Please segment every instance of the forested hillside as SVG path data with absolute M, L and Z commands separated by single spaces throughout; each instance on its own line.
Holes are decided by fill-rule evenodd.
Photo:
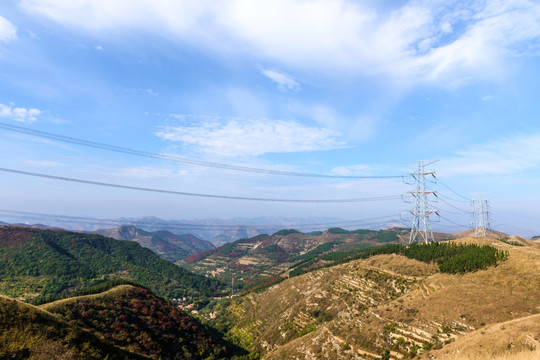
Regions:
M 10 299 L 0 295 L 0 359 L 58 359 L 73 360 L 77 359 L 94 360 L 108 359 L 113 360 L 123 360 L 128 359 L 141 360 L 150 358 L 138 354 L 134 354 L 108 343 L 95 334 L 83 330 L 77 326 L 51 314 L 39 308 L 14 299 Z
M 223 342 L 197 321 L 156 296 L 150 291 L 143 288 L 127 285 L 121 285 L 94 296 L 85 296 L 66 299 L 43 305 L 42 308 L 81 328 L 99 336 L 109 343 L 121 348 L 156 359 L 187 359 L 191 358 L 202 359 L 212 358 L 217 359 L 231 358 L 233 354 L 242 354 L 242 350 Z
M 214 296 L 221 290 L 221 284 L 216 280 L 196 275 L 161 258 L 135 242 L 114 240 L 100 235 L 75 233 L 66 231 L 36 229 L 1 225 L 0 230 L 0 290 L 7 295 L 26 298 L 35 297 L 37 301 L 50 300 L 61 294 L 69 294 L 109 279 L 118 278 L 131 280 L 147 287 L 159 295 L 170 298 L 175 297 L 183 297 L 198 298 Z

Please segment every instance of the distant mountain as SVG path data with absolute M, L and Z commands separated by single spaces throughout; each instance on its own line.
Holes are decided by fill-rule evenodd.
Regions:
M 114 240 L 97 234 L 87 234 L 56 230 L 49 230 L 12 226 L 0 226 L 0 258 L 2 262 L 0 269 L 0 279 L 10 279 L 0 290 L 10 296 L 50 298 L 62 294 L 70 294 L 108 279 L 119 278 L 131 280 L 146 286 L 157 294 L 168 298 L 177 297 L 203 298 L 215 296 L 221 286 L 218 281 L 194 274 L 167 261 L 135 242 Z
M 350 230 L 359 226 L 340 218 L 330 217 L 311 217 L 305 218 L 283 217 L 265 217 L 218 219 L 214 218 L 185 220 L 166 220 L 151 216 L 138 218 L 122 218 L 102 222 L 98 218 L 94 221 L 90 218 L 78 221 L 77 219 L 69 219 L 65 221 L 60 217 L 51 218 L 45 221 L 43 226 L 51 228 L 60 228 L 75 231 L 93 232 L 107 227 L 134 226 L 148 232 L 153 232 L 164 230 L 177 235 L 190 234 L 198 238 L 212 242 L 216 247 L 238 239 L 247 238 L 262 234 L 271 234 L 283 229 L 294 228 L 304 232 L 324 230 L 332 226 L 340 226 Z M 385 224 L 366 227 L 372 230 L 385 229 L 395 227 L 404 227 L 403 223 L 392 219 Z M 26 226 L 33 225 L 18 224 Z
M 318 256 L 331 252 L 337 253 L 344 257 L 366 248 L 386 243 L 408 243 L 409 230 L 400 228 L 384 230 L 360 230 L 350 231 L 340 228 L 331 228 L 323 232 L 302 233 L 296 230 L 280 230 L 271 235 L 264 234 L 231 242 L 219 247 L 186 258 L 176 263 L 186 268 L 202 275 L 211 276 L 224 280 L 229 280 L 234 275 L 239 286 L 248 286 L 263 279 L 281 274 L 283 277 L 292 269 L 306 268 L 327 260 L 318 260 Z
M 295 228 L 304 231 L 310 231 L 321 228 L 321 224 L 328 223 L 337 223 L 345 221 L 339 218 L 327 218 L 323 217 L 303 218 L 269 217 L 243 218 L 219 219 L 171 220 L 166 221 L 155 217 L 144 217 L 142 218 L 122 218 L 118 219 L 118 223 L 133 225 L 148 231 L 166 230 L 176 234 L 182 234 L 189 233 L 206 240 L 212 242 L 216 247 L 238 239 L 247 238 L 263 234 L 271 234 L 282 229 L 291 228 Z
M 102 229 L 94 231 L 94 233 L 120 240 L 126 240 L 135 241 L 144 247 L 148 248 L 160 256 L 170 261 L 174 262 L 194 254 L 202 252 L 206 250 L 214 248 L 214 246 L 211 242 L 203 240 L 189 234 L 181 235 L 177 235 L 165 230 L 161 230 L 153 232 L 146 231 L 131 225 L 122 226 L 110 229 Z

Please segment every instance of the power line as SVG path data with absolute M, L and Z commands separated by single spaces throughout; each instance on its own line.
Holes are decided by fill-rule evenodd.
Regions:
M 462 212 L 457 212 L 451 211 L 437 207 L 434 207 L 435 210 L 445 212 L 443 213 L 457 215 L 470 214 L 467 212 L 468 213 L 461 211 Z
M 19 218 L 44 219 L 62 222 L 81 222 L 92 225 L 102 225 L 119 226 L 120 224 L 129 225 L 162 227 L 172 229 L 201 230 L 223 230 L 232 229 L 240 227 L 247 227 L 255 228 L 259 230 L 276 228 L 286 226 L 286 224 L 238 224 L 234 225 L 214 224 L 204 224 L 174 223 L 163 221 L 127 220 L 119 219 L 110 219 L 50 214 L 0 209 L 0 213 L 8 217 Z M 299 228 L 318 228 L 323 226 L 338 225 L 346 226 L 374 224 L 376 222 L 366 223 L 369 221 L 385 219 L 399 216 L 399 214 L 391 215 L 348 221 L 321 223 L 311 223 L 297 224 L 292 226 Z
M 451 188 L 439 179 L 438 178 L 438 182 L 448 189 L 449 190 L 455 194 L 462 198 L 468 202 L 470 201 L 470 199 L 460 194 Z M 462 200 L 455 200 L 458 201 L 464 201 Z
M 439 217 L 457 226 L 465 228 L 470 229 L 470 227 L 459 224 L 445 217 L 441 216 Z
M 376 201 L 400 199 L 401 195 L 393 195 L 367 198 L 347 199 L 295 199 L 246 197 L 210 194 L 184 192 L 178 191 L 141 187 L 103 182 L 72 178 L 18 170 L 4 168 L 0 168 L 0 171 L 43 178 L 86 184 L 125 189 L 176 195 L 224 199 L 233 200 L 261 201 L 272 202 L 312 203 L 349 203 L 369 201 Z
M 200 166 L 238 171 L 256 173 L 287 176 L 325 178 L 348 179 L 382 179 L 401 178 L 401 175 L 378 176 L 335 175 L 329 174 L 308 173 L 285 171 L 266 169 L 237 165 L 206 161 L 195 159 L 177 156 L 155 153 L 124 147 L 65 136 L 53 133 L 31 129 L 27 128 L 0 122 L 0 129 L 21 133 L 33 136 L 55 140 L 84 146 L 99 149 L 138 156 Z
M 462 213 L 470 214 L 470 211 L 467 211 L 457 207 L 441 198 L 438 199 L 440 200 L 449 206 L 461 212 Z
M 439 193 L 438 192 L 438 197 L 444 197 L 444 198 L 449 200 L 452 201 L 465 203 L 466 202 L 470 202 L 468 201 L 467 201 L 455 199 L 446 195 Z

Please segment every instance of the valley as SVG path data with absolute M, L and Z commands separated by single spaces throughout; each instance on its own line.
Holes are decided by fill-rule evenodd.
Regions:
M 135 241 L 142 246 L 151 250 L 158 255 L 167 260 L 174 262 L 182 259 L 191 255 L 197 254 L 206 250 L 213 249 L 214 245 L 208 241 L 202 240 L 190 234 L 178 235 L 166 230 L 162 230 L 150 232 L 131 225 L 124 225 L 114 228 L 97 230 L 92 232 L 94 233 L 113 238 L 117 240 L 122 240 Z
M 0 230 L 0 256 L 3 261 L 1 293 L 41 305 L 36 306 L 3 296 L 1 309 L 5 317 L 10 311 L 17 315 L 2 322 L 8 346 L 0 347 L 0 354 L 18 354 L 24 358 L 34 358 L 34 348 L 64 354 L 68 359 L 83 353 L 88 359 L 107 355 L 112 359 L 127 351 L 129 358 L 174 358 L 179 354 L 186 358 L 343 359 L 475 359 L 481 356 L 508 358 L 535 354 L 540 333 L 536 320 L 540 310 L 540 284 L 535 271 L 540 265 L 540 246 L 537 242 L 497 233 L 488 238 L 473 238 L 466 234 L 435 234 L 439 240 L 458 238 L 425 245 L 403 246 L 408 240 L 408 229 L 349 231 L 337 228 L 306 234 L 291 229 L 240 240 L 193 255 L 179 262 L 189 270 L 162 259 L 134 241 L 116 240 L 99 235 L 4 225 Z M 15 340 L 14 335 L 23 332 L 31 334 L 26 341 Z M 232 299 L 229 275 L 237 281 Z M 92 334 L 90 339 L 78 340 L 78 334 Z M 28 328 L 29 315 L 37 325 Z M 89 344 L 82 348 L 75 341 Z

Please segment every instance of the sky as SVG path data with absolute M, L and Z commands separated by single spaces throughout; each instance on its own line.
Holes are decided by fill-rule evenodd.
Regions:
M 470 226 L 472 208 L 469 200 L 481 194 L 489 201 L 491 228 L 525 236 L 540 235 L 540 26 L 540 2 L 523 0 L 493 1 L 420 1 L 278 0 L 267 1 L 95 0 L 4 0 L 0 2 L 0 123 L 18 127 L 0 128 L 0 168 L 67 178 L 189 193 L 285 200 L 343 200 L 385 197 L 374 201 L 305 203 L 224 199 L 106 187 L 0 171 L 0 209 L 99 218 L 154 216 L 166 219 L 190 219 L 277 216 L 282 217 L 337 217 L 353 221 L 378 217 L 410 221 L 411 197 L 406 194 L 416 188 L 399 177 L 417 170 L 417 162 L 439 160 L 425 168 L 438 179 L 426 185 L 439 196 L 429 195 L 430 207 L 441 216 L 432 215 L 434 229 L 459 232 Z M 394 177 L 390 178 L 331 178 L 281 175 L 243 171 L 127 154 L 21 132 L 21 128 L 141 151 L 213 163 L 306 174 Z

